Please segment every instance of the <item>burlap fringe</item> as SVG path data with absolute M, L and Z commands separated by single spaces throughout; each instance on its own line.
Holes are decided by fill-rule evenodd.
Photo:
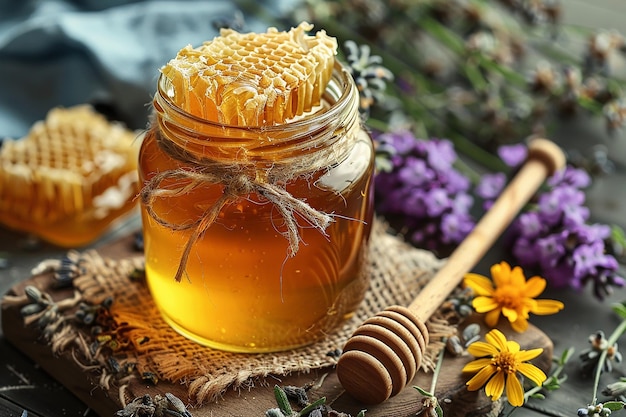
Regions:
M 229 386 L 235 389 L 248 388 L 270 374 L 283 375 L 334 366 L 337 358 L 327 354 L 341 348 L 353 331 L 366 319 L 391 304 L 407 305 L 419 290 L 432 277 L 443 261 L 437 259 L 430 253 L 410 247 L 398 238 L 387 234 L 384 226 L 376 222 L 370 246 L 372 270 L 371 288 L 355 318 L 336 333 L 315 345 L 292 351 L 270 354 L 230 354 L 209 349 L 191 342 L 174 332 L 162 321 L 144 282 L 133 279 L 137 270 L 143 268 L 143 257 L 115 260 L 104 258 L 94 251 L 68 253 L 68 258 L 77 265 L 78 274 L 73 280 L 74 292 L 72 297 L 53 302 L 51 294 L 41 293 L 42 310 L 25 316 L 24 324 L 28 326 L 36 323 L 41 330 L 41 335 L 56 356 L 68 351 L 75 363 L 84 370 L 99 375 L 98 384 L 107 391 L 116 387 L 123 407 L 127 402 L 127 390 L 132 380 L 163 380 L 188 386 L 189 402 L 199 405 L 218 399 Z M 445 339 L 455 334 L 459 318 L 454 311 L 442 307 L 427 323 L 431 339 L 421 368 L 430 372 L 434 367 L 438 355 L 445 346 Z M 94 334 L 76 319 L 76 311 L 82 308 L 104 314 L 106 323 L 101 320 L 96 324 L 104 327 L 103 332 Z M 25 293 L 19 296 L 5 296 L 3 303 L 19 306 L 37 303 Z M 54 272 L 61 268 L 61 261 L 45 261 L 32 272 L 37 274 Z M 104 306 L 108 297 L 114 300 L 110 307 Z

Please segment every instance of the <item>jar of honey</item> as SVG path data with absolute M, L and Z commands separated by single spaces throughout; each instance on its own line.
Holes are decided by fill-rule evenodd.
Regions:
M 285 350 L 309 344 L 322 338 L 351 316 L 362 300 L 368 285 L 367 262 L 367 243 L 373 216 L 373 184 L 374 154 L 372 140 L 362 127 L 358 109 L 359 94 L 351 75 L 339 62 L 335 62 L 328 82 L 321 94 L 320 104 L 301 116 L 275 124 L 259 126 L 227 124 L 191 114 L 176 104 L 171 79 L 161 74 L 154 100 L 154 118 L 140 149 L 139 170 L 142 192 L 142 212 L 147 282 L 162 316 L 180 334 L 209 347 L 233 352 L 264 352 Z

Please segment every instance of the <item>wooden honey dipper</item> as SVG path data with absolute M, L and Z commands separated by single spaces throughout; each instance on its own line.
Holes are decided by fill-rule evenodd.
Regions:
M 545 139 L 535 139 L 530 142 L 527 160 L 488 211 L 469 234 L 450 256 L 445 264 L 421 291 L 408 307 L 391 306 L 367 320 L 356 330 L 346 344 L 337 365 L 337 376 L 344 389 L 356 399 L 367 404 L 378 404 L 397 394 L 412 380 L 420 366 L 428 344 L 428 331 L 424 323 L 439 307 L 460 283 L 466 273 L 474 267 L 537 190 L 544 180 L 565 165 L 565 157 L 560 148 L 552 142 Z

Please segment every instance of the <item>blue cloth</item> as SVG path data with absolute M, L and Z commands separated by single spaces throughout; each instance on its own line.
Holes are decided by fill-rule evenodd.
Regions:
M 43 119 L 52 107 L 90 103 L 134 129 L 145 128 L 160 68 L 186 44 L 197 45 L 218 35 L 215 21 L 236 21 L 238 10 L 233 2 L 221 0 L 195 1 L 62 0 L 0 0 L 0 138 L 18 138 L 24 136 L 35 121 Z M 285 15 L 295 1 L 252 0 L 256 6 L 271 10 L 274 16 Z M 242 31 L 265 31 L 269 23 L 257 17 L 245 15 Z

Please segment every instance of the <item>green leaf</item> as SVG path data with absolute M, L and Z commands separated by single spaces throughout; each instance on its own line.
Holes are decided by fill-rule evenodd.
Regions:
M 613 311 L 621 317 L 621 318 L 626 319 L 626 304 L 625 306 L 623 302 L 621 303 L 614 303 L 612 306 Z
M 533 398 L 545 400 L 546 396 L 541 393 L 535 393 L 531 395 L 531 398 Z
M 604 407 L 607 408 L 612 411 L 617 411 L 623 409 L 626 404 L 626 403 L 619 401 L 610 401 L 603 404 Z
M 433 394 L 417 386 L 414 386 L 415 389 L 422 395 L 429 397 L 433 397 Z
M 543 388 L 549 391 L 553 391 L 558 389 L 560 388 L 560 384 L 558 380 L 554 377 L 550 377 L 543 383 L 542 388 Z
M 443 408 L 442 410 L 441 406 L 437 405 L 435 408 L 435 411 L 438 417 L 443 417 Z
M 423 17 L 421 21 L 421 28 L 428 33 L 434 38 L 440 41 L 440 42 L 458 55 L 463 55 L 465 51 L 465 47 L 463 39 L 457 34 L 435 20 L 429 17 Z
M 322 397 L 308 405 L 304 408 L 298 413 L 298 416 L 304 416 L 311 412 L 314 409 L 324 404 L 326 400 L 326 397 Z
M 575 351 L 576 350 L 572 347 L 569 348 L 563 351 L 563 353 L 561 355 L 559 362 L 560 365 L 565 365 L 573 355 Z
M 616 225 L 612 225 L 611 228 L 611 238 L 617 243 L 623 247 L 626 247 L 626 234 L 622 228 L 620 226 Z
M 356 417 L 365 417 L 366 410 L 361 410 L 357 415 Z
M 279 386 L 275 385 L 274 389 L 274 393 L 276 400 L 278 406 L 282 413 L 289 417 L 294 414 L 285 391 Z

